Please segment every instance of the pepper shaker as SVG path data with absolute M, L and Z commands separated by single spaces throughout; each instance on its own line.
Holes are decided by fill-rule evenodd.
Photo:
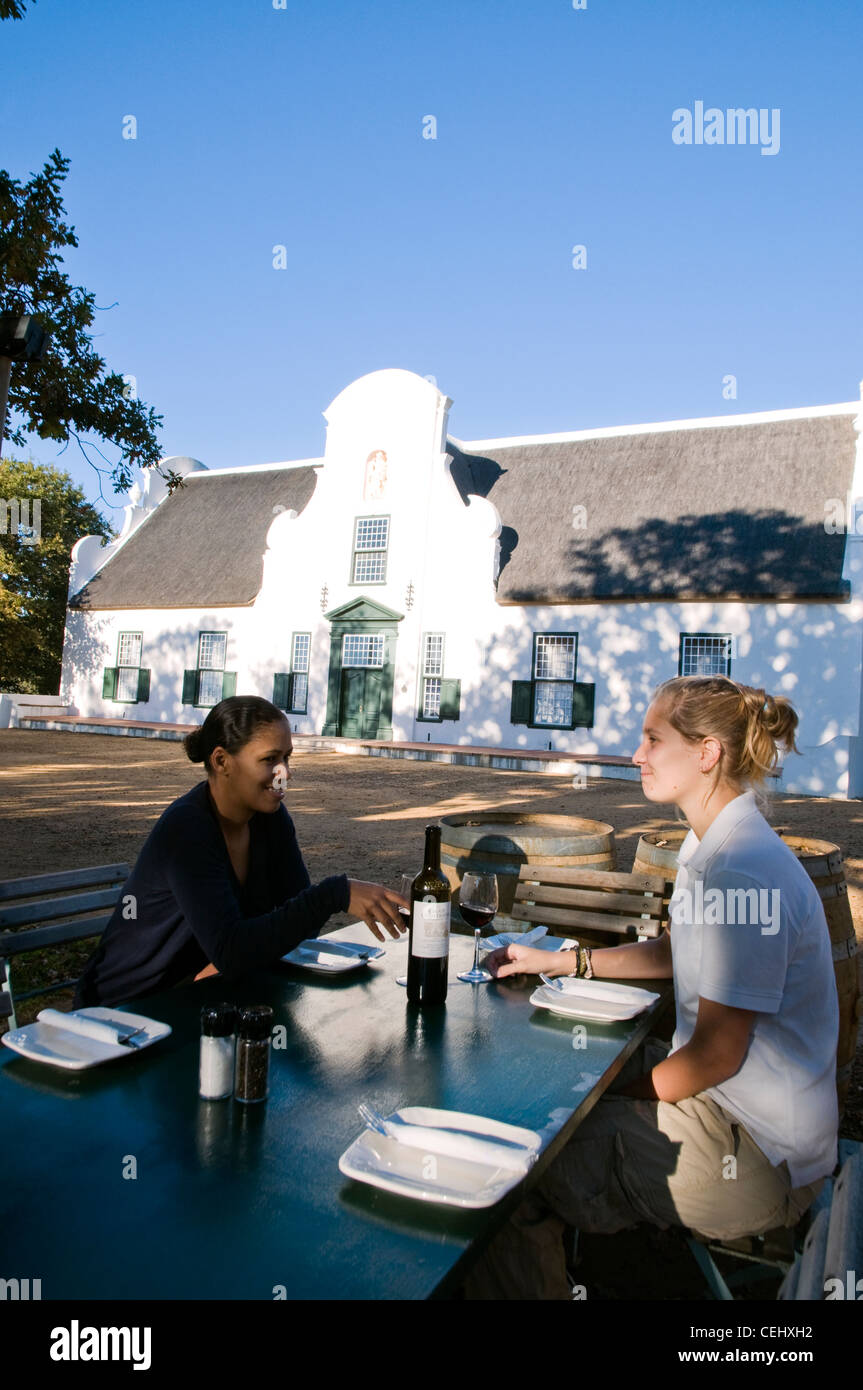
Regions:
M 244 1103 L 250 1103 L 266 1100 L 269 1092 L 268 1078 L 273 1012 L 271 1007 L 264 1005 L 243 1007 L 239 1012 L 234 1084 L 234 1099 Z
M 236 1013 L 234 1006 L 226 1003 L 203 1006 L 201 1013 L 201 1034 L 199 1076 L 199 1095 L 205 1099 L 224 1099 L 232 1094 L 233 1084 Z

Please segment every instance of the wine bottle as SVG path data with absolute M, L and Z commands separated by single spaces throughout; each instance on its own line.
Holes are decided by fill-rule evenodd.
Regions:
M 419 1005 L 435 1005 L 444 1003 L 446 999 L 449 951 L 451 889 L 440 868 L 441 830 L 439 824 L 426 827 L 423 867 L 411 885 L 411 916 L 407 981 L 407 997 L 409 1002 Z

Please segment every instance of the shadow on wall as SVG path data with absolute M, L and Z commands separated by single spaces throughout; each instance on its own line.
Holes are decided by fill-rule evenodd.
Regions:
M 223 619 L 207 614 L 155 640 L 148 640 L 145 631 L 141 657 L 142 667 L 150 670 L 149 700 L 139 703 L 118 702 L 101 696 L 103 671 L 116 661 L 117 628 L 114 620 L 97 618 L 91 610 L 81 621 L 72 609 L 64 646 L 64 670 L 73 665 L 75 672 L 75 684 L 82 695 L 81 687 L 89 685 L 102 714 L 107 718 L 122 718 L 161 723 L 202 723 L 208 709 L 179 705 L 183 690 L 184 670 L 196 667 L 199 632 L 222 627 Z M 62 690 L 67 693 L 72 714 L 83 713 L 72 697 L 71 685 L 68 679 Z M 134 615 L 130 614 L 126 630 L 134 631 Z M 113 640 L 113 652 L 106 644 Z

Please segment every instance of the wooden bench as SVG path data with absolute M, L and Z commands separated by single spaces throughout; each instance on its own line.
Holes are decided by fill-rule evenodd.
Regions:
M 129 864 L 112 864 L 0 882 L 0 1016 L 8 1019 L 10 1029 L 17 1027 L 14 998 L 10 978 L 10 963 L 13 958 L 27 952 L 101 935 L 107 925 L 130 871 Z M 21 1000 L 73 985 L 74 979 L 26 991 L 19 996 Z
M 557 935 L 574 935 L 581 943 L 602 945 L 620 944 L 621 939 L 633 940 L 659 937 L 668 923 L 673 881 L 653 874 L 615 872 L 574 867 L 528 865 L 521 865 L 511 915 L 513 919 L 558 928 Z

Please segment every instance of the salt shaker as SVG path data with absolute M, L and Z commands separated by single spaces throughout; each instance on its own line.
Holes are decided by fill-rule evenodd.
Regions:
M 244 1103 L 251 1103 L 265 1100 L 268 1095 L 268 1078 L 273 1012 L 271 1006 L 257 1005 L 239 1009 L 234 1084 L 234 1099 Z
M 201 1011 L 201 1035 L 199 1077 L 199 1095 L 205 1099 L 222 1099 L 231 1096 L 233 1087 L 234 1055 L 236 1012 L 234 1006 L 226 1003 L 204 1006 Z

